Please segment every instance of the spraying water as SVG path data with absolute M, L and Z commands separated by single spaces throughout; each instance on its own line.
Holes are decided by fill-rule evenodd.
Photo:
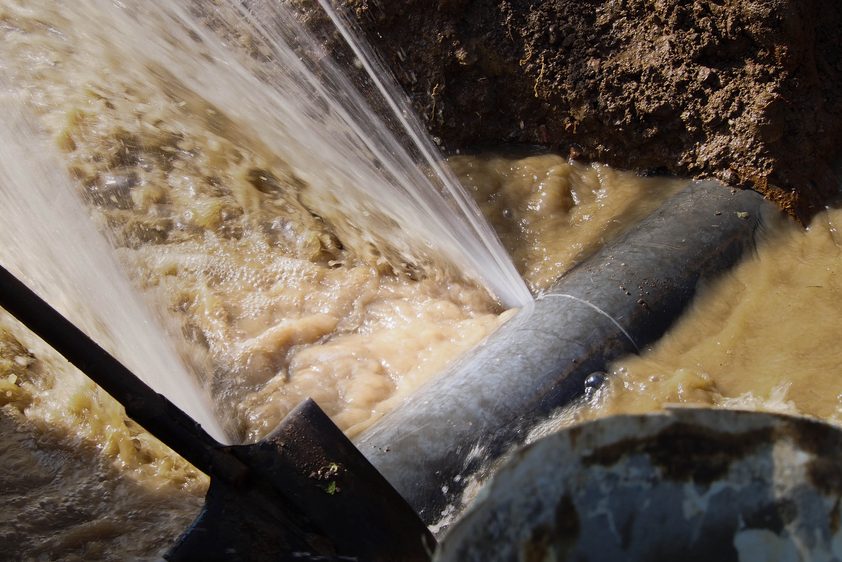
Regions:
M 90 335 L 153 388 L 165 395 L 197 421 L 219 441 L 227 441 L 225 434 L 215 418 L 207 395 L 187 372 L 165 335 L 129 283 L 103 237 L 96 231 L 80 201 L 74 196 L 75 186 L 64 171 L 48 141 L 21 109 L 20 105 L 4 86 L 0 106 L 4 117 L 0 125 L 0 197 L 4 217 L 0 224 L 0 260 L 59 311 Z
M 439 154 L 372 53 L 354 39 L 353 30 L 325 3 L 325 9 L 350 45 L 344 59 L 329 58 L 323 47 L 326 38 L 311 34 L 288 5 L 263 2 L 211 2 L 202 0 L 182 6 L 160 1 L 127 5 L 103 0 L 85 0 L 68 9 L 31 5 L 33 15 L 46 8 L 48 19 L 31 18 L 36 28 L 19 28 L 24 34 L 41 29 L 41 21 L 57 21 L 46 38 L 51 46 L 42 50 L 36 42 L 26 53 L 36 62 L 35 82 L 56 73 L 71 81 L 67 87 L 26 90 L 15 82 L 14 63 L 9 68 L 9 85 L 24 91 L 26 102 L 59 138 L 62 150 L 71 151 L 72 138 L 56 134 L 77 120 L 90 120 L 92 135 L 98 135 L 95 123 L 103 114 L 95 104 L 109 103 L 92 78 L 111 65 L 122 84 L 148 85 L 184 109 L 184 115 L 236 145 L 258 142 L 261 154 L 270 154 L 272 169 L 283 171 L 283 183 L 295 186 L 301 210 L 329 223 L 345 247 L 387 271 L 418 277 L 471 278 L 488 287 L 506 305 L 524 306 L 532 299 L 493 232 L 447 168 L 441 165 Z M 103 191 L 94 197 L 126 197 L 134 173 L 143 174 L 144 161 L 125 163 L 132 150 L 163 156 L 165 170 L 175 160 L 154 146 L 128 147 L 133 141 L 117 132 L 113 137 L 120 163 L 103 166 L 96 149 L 82 165 L 97 168 Z M 70 197 L 71 179 L 58 172 L 61 162 L 47 155 L 27 176 L 23 159 L 7 158 L 8 189 L 23 190 L 13 198 L 42 197 L 28 205 L 35 209 L 50 197 L 26 192 L 26 186 L 48 173 L 60 176 L 40 185 L 64 186 L 62 197 Z M 78 244 L 70 244 L 70 237 L 53 236 L 38 244 L 9 244 L 9 255 L 30 252 L 32 261 L 50 262 L 50 255 L 73 256 Z M 39 152 L 42 135 L 23 116 L 2 132 L 7 150 L 20 153 Z M 72 272 L 32 273 L 29 265 L 17 265 L 37 288 L 46 289 L 62 276 L 83 287 L 94 286 Z M 158 383 L 151 383 L 208 426 L 208 414 Z M 168 124 L 174 138 L 188 138 L 191 125 L 169 115 Z M 79 108 L 66 113 L 58 100 L 72 92 L 83 92 Z M 168 172 L 167 181 L 191 186 L 194 179 L 176 169 Z M 53 218 L 41 219 L 68 232 L 84 221 L 77 217 L 64 223 Z M 104 203 L 120 210 L 141 204 L 133 191 L 132 199 Z M 138 129 L 159 126 L 135 108 Z M 190 146 L 176 143 L 159 149 L 192 155 Z M 141 353 L 174 366 L 173 353 Z M 126 316 L 150 325 L 147 316 L 128 307 Z M 272 189 L 272 178 L 259 177 L 259 190 Z M 113 343 L 120 329 L 99 327 Z M 13 10 L 30 17 L 29 6 L 12 3 Z M 73 60 L 74 71 L 62 71 L 62 62 Z M 147 116 L 155 113 L 153 101 L 142 108 Z M 217 273 L 198 273 L 214 284 Z M 231 403 L 238 399 L 223 390 L 221 397 Z M 96 312 L 89 324 L 106 324 Z M 79 304 L 85 301 L 78 295 L 63 300 Z M 131 174 L 111 166 L 135 167 Z M 98 269 L 93 262 L 87 267 L 92 277 Z M 181 218 L 172 217 L 176 228 L 182 228 Z M 202 259 L 183 254 L 192 264 Z M 219 274 L 230 277 L 239 275 L 233 270 Z M 98 101 L 86 107 L 85 96 Z M 190 383 L 185 394 L 197 394 Z M 216 259 L 215 270 L 227 268 Z M 5 55 L 14 61 L 13 46 Z M 132 360 L 127 365 L 143 374 Z M 220 342 L 230 337 L 220 330 Z M 111 219 L 99 217 L 101 227 Z M 257 381 L 263 374 L 245 376 Z M 274 376 L 270 364 L 265 376 Z
M 344 243 L 354 245 L 359 253 L 378 253 L 395 268 L 428 271 L 443 258 L 457 271 L 484 284 L 507 306 L 526 306 L 532 297 L 490 227 L 452 174 L 439 163 L 441 159 L 406 104 L 395 100 L 396 88 L 389 87 L 386 73 L 359 44 L 328 5 L 324 5 L 359 57 L 355 62 L 366 68 L 376 88 L 365 96 L 336 61 L 329 57 L 319 41 L 300 23 L 296 13 L 284 2 L 216 2 L 200 0 L 187 7 L 161 0 L 123 6 L 102 0 L 89 3 L 96 18 L 103 18 L 98 27 L 121 39 L 121 45 L 136 56 L 141 52 L 149 69 L 166 79 L 174 75 L 192 92 L 198 92 L 232 119 L 257 135 L 273 153 L 283 157 L 293 176 L 307 185 L 302 198 L 334 227 Z M 372 109 L 379 94 L 384 111 Z M 236 45 L 248 44 L 251 54 Z

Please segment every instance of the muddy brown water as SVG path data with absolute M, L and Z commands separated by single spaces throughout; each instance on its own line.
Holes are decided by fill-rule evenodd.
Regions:
M 0 548 L 13 560 L 75 560 L 154 559 L 191 522 L 202 503 L 208 479 L 126 417 L 120 405 L 0 309 L 0 494 L 4 500 L 0 523 Z
M 842 418 L 842 322 L 842 238 L 838 229 L 842 224 L 842 210 L 832 209 L 817 215 L 806 231 L 788 223 L 770 235 L 755 256 L 706 289 L 672 331 L 642 356 L 624 359 L 613 366 L 615 381 L 598 407 L 600 414 L 647 411 L 671 403 L 737 407 L 807 414 L 839 423 Z
M 79 522 L 57 522 L 43 532 L 81 534 L 80 541 L 21 541 L 22 554 L 110 559 L 124 551 L 134 535 L 145 537 L 131 553 L 157 552 L 182 531 L 196 513 L 208 480 L 129 420 L 114 401 L 5 314 L 0 320 L 3 338 L 0 353 L 0 395 L 5 409 L 14 414 L 5 427 L 10 448 L 25 441 L 29 455 L 19 462 L 37 473 L 41 447 L 48 456 L 56 449 L 69 451 L 52 462 L 58 467 L 46 477 L 50 485 L 19 483 L 20 491 L 41 506 L 60 501 L 66 492 L 79 514 Z M 315 396 L 350 433 L 356 429 L 347 423 L 350 414 L 363 411 L 368 421 L 398 405 L 407 395 L 506 319 L 510 312 L 498 312 L 485 293 L 474 288 L 485 325 L 471 320 L 472 304 L 430 299 L 424 292 L 434 290 L 446 294 L 447 287 L 432 279 L 416 280 L 381 274 L 382 279 L 368 280 L 391 288 L 386 303 L 370 298 L 362 312 L 375 318 L 362 329 L 343 334 L 331 320 L 319 329 L 326 338 L 309 336 L 314 330 L 312 317 L 278 321 L 258 332 L 261 353 L 290 352 L 286 375 L 257 386 L 249 401 L 239 405 L 255 426 L 271 428 L 302 396 Z M 563 272 L 650 207 L 674 192 L 679 182 L 643 178 L 597 166 L 575 165 L 556 155 L 511 156 L 485 155 L 455 158 L 454 166 L 470 189 L 476 192 L 490 218 L 516 219 L 507 239 L 516 253 L 517 229 L 559 251 L 554 259 L 552 250 L 535 252 L 536 244 L 522 250 L 519 266 L 525 271 L 541 272 L 540 264 L 551 264 L 554 271 Z M 147 514 L 160 496 L 167 496 L 166 518 L 142 517 L 126 520 L 118 533 L 112 523 L 122 509 Z M 314 277 L 283 277 L 283 286 L 274 288 L 276 294 L 289 298 L 313 290 Z M 342 285 L 327 296 L 341 300 L 358 287 L 354 268 L 329 268 L 330 274 L 350 279 L 350 289 Z M 254 292 L 240 288 L 215 297 L 230 308 L 255 297 Z M 9 527 L 10 541 L 39 535 L 38 524 Z M 182 274 L 167 282 L 183 292 L 196 290 L 194 276 Z M 194 241 L 194 259 L 221 259 L 216 249 Z M 234 388 L 248 387 L 255 382 L 237 377 L 235 369 L 220 370 L 231 378 L 224 382 Z M 548 195 L 505 207 L 524 192 L 552 193 Z M 235 244 L 225 256 L 227 262 L 240 263 L 250 257 L 236 255 L 241 246 Z M 31 517 L 29 507 L 12 503 L 9 509 L 23 518 Z M 47 433 L 53 440 L 41 443 L 20 435 Z M 537 290 L 553 276 L 532 276 L 530 281 Z M 495 199 L 487 188 L 479 194 L 478 185 L 492 184 L 502 197 Z M 348 380 L 332 377 L 345 360 Z M 214 329 L 237 330 L 217 318 Z M 99 485 L 88 480 L 89 467 L 95 467 Z M 224 343 L 238 353 L 241 343 L 234 338 Z M 137 488 L 135 499 L 119 493 L 126 488 Z M 344 396 L 352 406 L 344 408 L 337 396 Z M 357 390 L 350 399 L 342 384 Z M 179 316 L 191 318 L 190 309 L 180 309 Z M 294 368 L 301 362 L 311 366 L 303 372 Z M 117 492 L 103 494 L 104 487 L 116 487 Z M 79 525 L 90 530 L 88 535 L 74 529 Z M 145 269 L 153 277 L 161 273 Z
M 423 275 L 347 249 L 326 220 L 311 213 L 284 164 L 201 98 L 158 78 L 146 80 L 141 70 L 79 57 L 73 29 L 49 4 L 8 2 L 0 8 L 6 60 L 29 61 L 14 69 L 14 84 L 29 93 L 32 108 L 59 147 L 96 224 L 110 237 L 140 290 L 154 298 L 183 335 L 184 355 L 208 367 L 218 409 L 231 432 L 247 442 L 264 436 L 301 398 L 312 395 L 350 436 L 368 426 L 502 323 L 508 314 L 480 287 L 450 275 Z M 0 546 L 20 559 L 99 559 L 154 558 L 186 527 L 201 505 L 207 479 L 125 417 L 121 407 L 5 314 L 0 317 L 0 476 L 4 498 Z M 837 375 L 841 285 L 837 278 L 839 210 L 818 216 L 806 232 L 789 224 L 772 233 L 755 257 L 704 293 L 674 331 L 640 358 L 627 358 L 615 365 L 613 382 L 576 415 L 561 416 L 554 424 L 618 412 L 653 410 L 674 402 L 779 409 L 838 419 L 842 383 Z M 679 186 L 679 182 L 640 177 L 604 166 L 572 163 L 557 155 L 482 154 L 454 157 L 449 162 L 492 223 L 532 289 L 538 292 L 613 236 L 646 215 Z
M 765 235 L 755 254 L 709 286 L 703 287 L 688 311 L 662 339 L 638 356 L 629 356 L 611 365 L 609 383 L 575 411 L 559 412 L 558 417 L 536 432 L 537 436 L 576 422 L 619 413 L 642 413 L 675 406 L 688 405 L 758 410 L 813 416 L 836 423 L 842 422 L 842 349 L 838 346 L 842 332 L 842 240 L 838 228 L 842 221 L 842 209 L 828 209 L 816 216 L 806 230 L 784 220 Z

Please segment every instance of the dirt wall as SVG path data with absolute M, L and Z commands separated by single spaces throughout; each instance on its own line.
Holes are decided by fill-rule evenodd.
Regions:
M 837 194 L 842 127 L 842 3 L 817 0 L 730 0 L 708 1 L 654 0 L 550 0 L 530 2 L 507 0 L 403 0 L 346 0 L 360 23 L 413 100 L 415 106 L 446 149 L 511 142 L 541 144 L 588 159 L 645 172 L 718 178 L 733 186 L 757 188 L 797 217 L 806 219 Z

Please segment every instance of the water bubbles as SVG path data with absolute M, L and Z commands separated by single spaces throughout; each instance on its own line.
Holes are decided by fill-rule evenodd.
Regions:
M 606 373 L 598 371 L 599 372 L 594 372 L 587 376 L 583 385 L 587 388 L 597 388 L 603 384 L 606 378 Z
M 585 390 L 584 394 L 586 401 L 591 401 L 600 387 L 604 384 L 607 376 L 605 372 L 598 371 L 590 374 L 585 378 L 584 385 Z
M 92 201 L 97 205 L 124 210 L 131 209 L 134 204 L 131 193 L 133 188 L 138 184 L 138 177 L 135 172 L 127 171 L 114 171 L 102 175 L 99 182 L 92 185 L 89 191 Z

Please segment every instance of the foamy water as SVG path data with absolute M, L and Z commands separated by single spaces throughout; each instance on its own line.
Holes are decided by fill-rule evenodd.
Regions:
M 292 242 L 302 254 L 312 249 L 339 265 L 351 255 L 385 273 L 436 279 L 445 284 L 460 277 L 480 280 L 506 305 L 525 305 L 532 299 L 491 229 L 446 167 L 403 101 L 391 99 L 395 93 L 381 86 L 379 103 L 402 127 L 401 143 L 383 123 L 384 113 L 373 109 L 344 72 L 305 31 L 292 12 L 281 4 L 195 3 L 188 8 L 163 1 L 129 5 L 91 0 L 74 3 L 73 8 L 9 2 L 2 9 L 8 39 L 2 63 L 18 100 L 12 111 L 21 117 L 8 134 L 8 190 L 14 190 L 15 216 L 24 223 L 53 225 L 52 237 L 42 243 L 9 244 L 7 264 L 43 289 L 63 275 L 79 287 L 96 287 L 71 271 L 75 257 L 74 233 L 59 235 L 83 222 L 74 205 L 63 205 L 60 219 L 32 213 L 51 199 L 50 186 L 70 198 L 74 183 L 85 183 L 91 201 L 105 213 L 93 213 L 95 222 L 116 246 L 137 249 L 153 239 L 161 243 L 169 231 L 219 226 L 232 229 L 222 236 L 240 236 L 242 225 L 232 226 L 241 214 L 252 222 L 257 210 L 270 228 Z M 219 323 L 212 318 L 233 289 L 217 292 L 210 283 L 204 290 L 216 293 L 211 301 L 198 304 L 210 323 L 180 327 L 192 334 L 182 346 L 178 322 L 167 321 L 168 333 L 197 376 L 183 382 L 172 352 L 151 353 L 138 343 L 139 356 L 155 356 L 146 367 L 160 376 L 144 376 L 138 361 L 126 360 L 129 366 L 221 438 L 194 379 L 217 385 L 216 396 L 233 403 L 241 393 L 224 388 L 225 371 L 249 372 L 245 378 L 263 383 L 275 375 L 286 381 L 277 359 L 253 361 L 255 353 L 278 355 L 279 340 L 268 349 L 254 337 L 281 319 L 302 318 L 302 311 L 278 310 L 272 298 L 256 299 L 248 313 L 263 318 Z M 207 276 L 255 280 L 265 275 L 251 266 L 224 260 L 198 265 L 194 248 L 141 256 L 122 251 L 120 258 L 131 270 L 134 284 L 148 289 L 160 282 L 149 278 L 150 271 L 177 263 L 205 284 Z M 203 190 L 196 180 L 231 181 L 210 176 L 254 153 L 260 153 L 245 176 L 262 194 L 288 186 L 296 191 L 273 209 L 252 194 L 240 196 L 234 205 L 202 200 Z M 335 299 L 306 314 L 323 314 L 323 327 L 307 336 L 306 320 L 287 340 L 292 345 L 317 341 L 336 327 Z M 227 252 L 270 254 L 273 242 L 246 230 L 244 236 L 262 248 L 225 248 Z M 124 323 L 133 315 L 145 331 L 160 330 L 145 311 L 126 305 Z M 62 164 L 51 147 L 40 149 L 49 135 L 71 156 L 72 165 Z M 155 298 L 171 309 L 183 306 L 175 289 Z M 162 204 L 161 190 L 182 186 L 178 200 Z M 267 432 L 290 405 L 286 404 L 261 424 Z M 10 152 L 44 154 L 45 161 L 29 163 Z M 192 339 L 198 329 L 211 348 L 210 358 Z M 236 352 L 231 339 L 253 340 L 259 348 L 254 354 L 246 343 Z M 148 220 L 140 221 L 125 215 L 130 208 L 142 208 Z M 51 264 L 52 273 L 32 274 L 39 260 Z M 194 171 L 177 165 L 194 157 L 202 163 Z M 111 282 L 113 263 L 102 263 L 102 277 Z M 38 130 L 23 114 L 29 110 L 38 116 Z M 163 155 L 158 173 L 148 154 Z M 120 346 L 135 338 L 123 327 Z M 97 278 L 98 265 L 78 268 Z M 111 295 L 120 302 L 128 300 L 118 287 Z M 72 298 L 80 311 L 87 306 L 82 296 Z M 45 192 L 26 191 L 31 182 L 42 187 Z M 114 338 L 117 330 L 109 327 L 101 337 Z M 108 251 L 88 243 L 92 255 Z M 169 372 L 153 362 L 174 363 Z M 23 225 L 8 225 L 23 237 Z M 196 138 L 196 130 L 207 130 L 207 138 Z M 235 327 L 240 332 L 232 335 L 223 326 Z M 215 242 L 205 238 L 204 252 Z M 44 258 L 55 253 L 65 261 Z M 239 292 L 249 288 L 237 280 Z M 291 205 L 296 219 L 287 217 Z

